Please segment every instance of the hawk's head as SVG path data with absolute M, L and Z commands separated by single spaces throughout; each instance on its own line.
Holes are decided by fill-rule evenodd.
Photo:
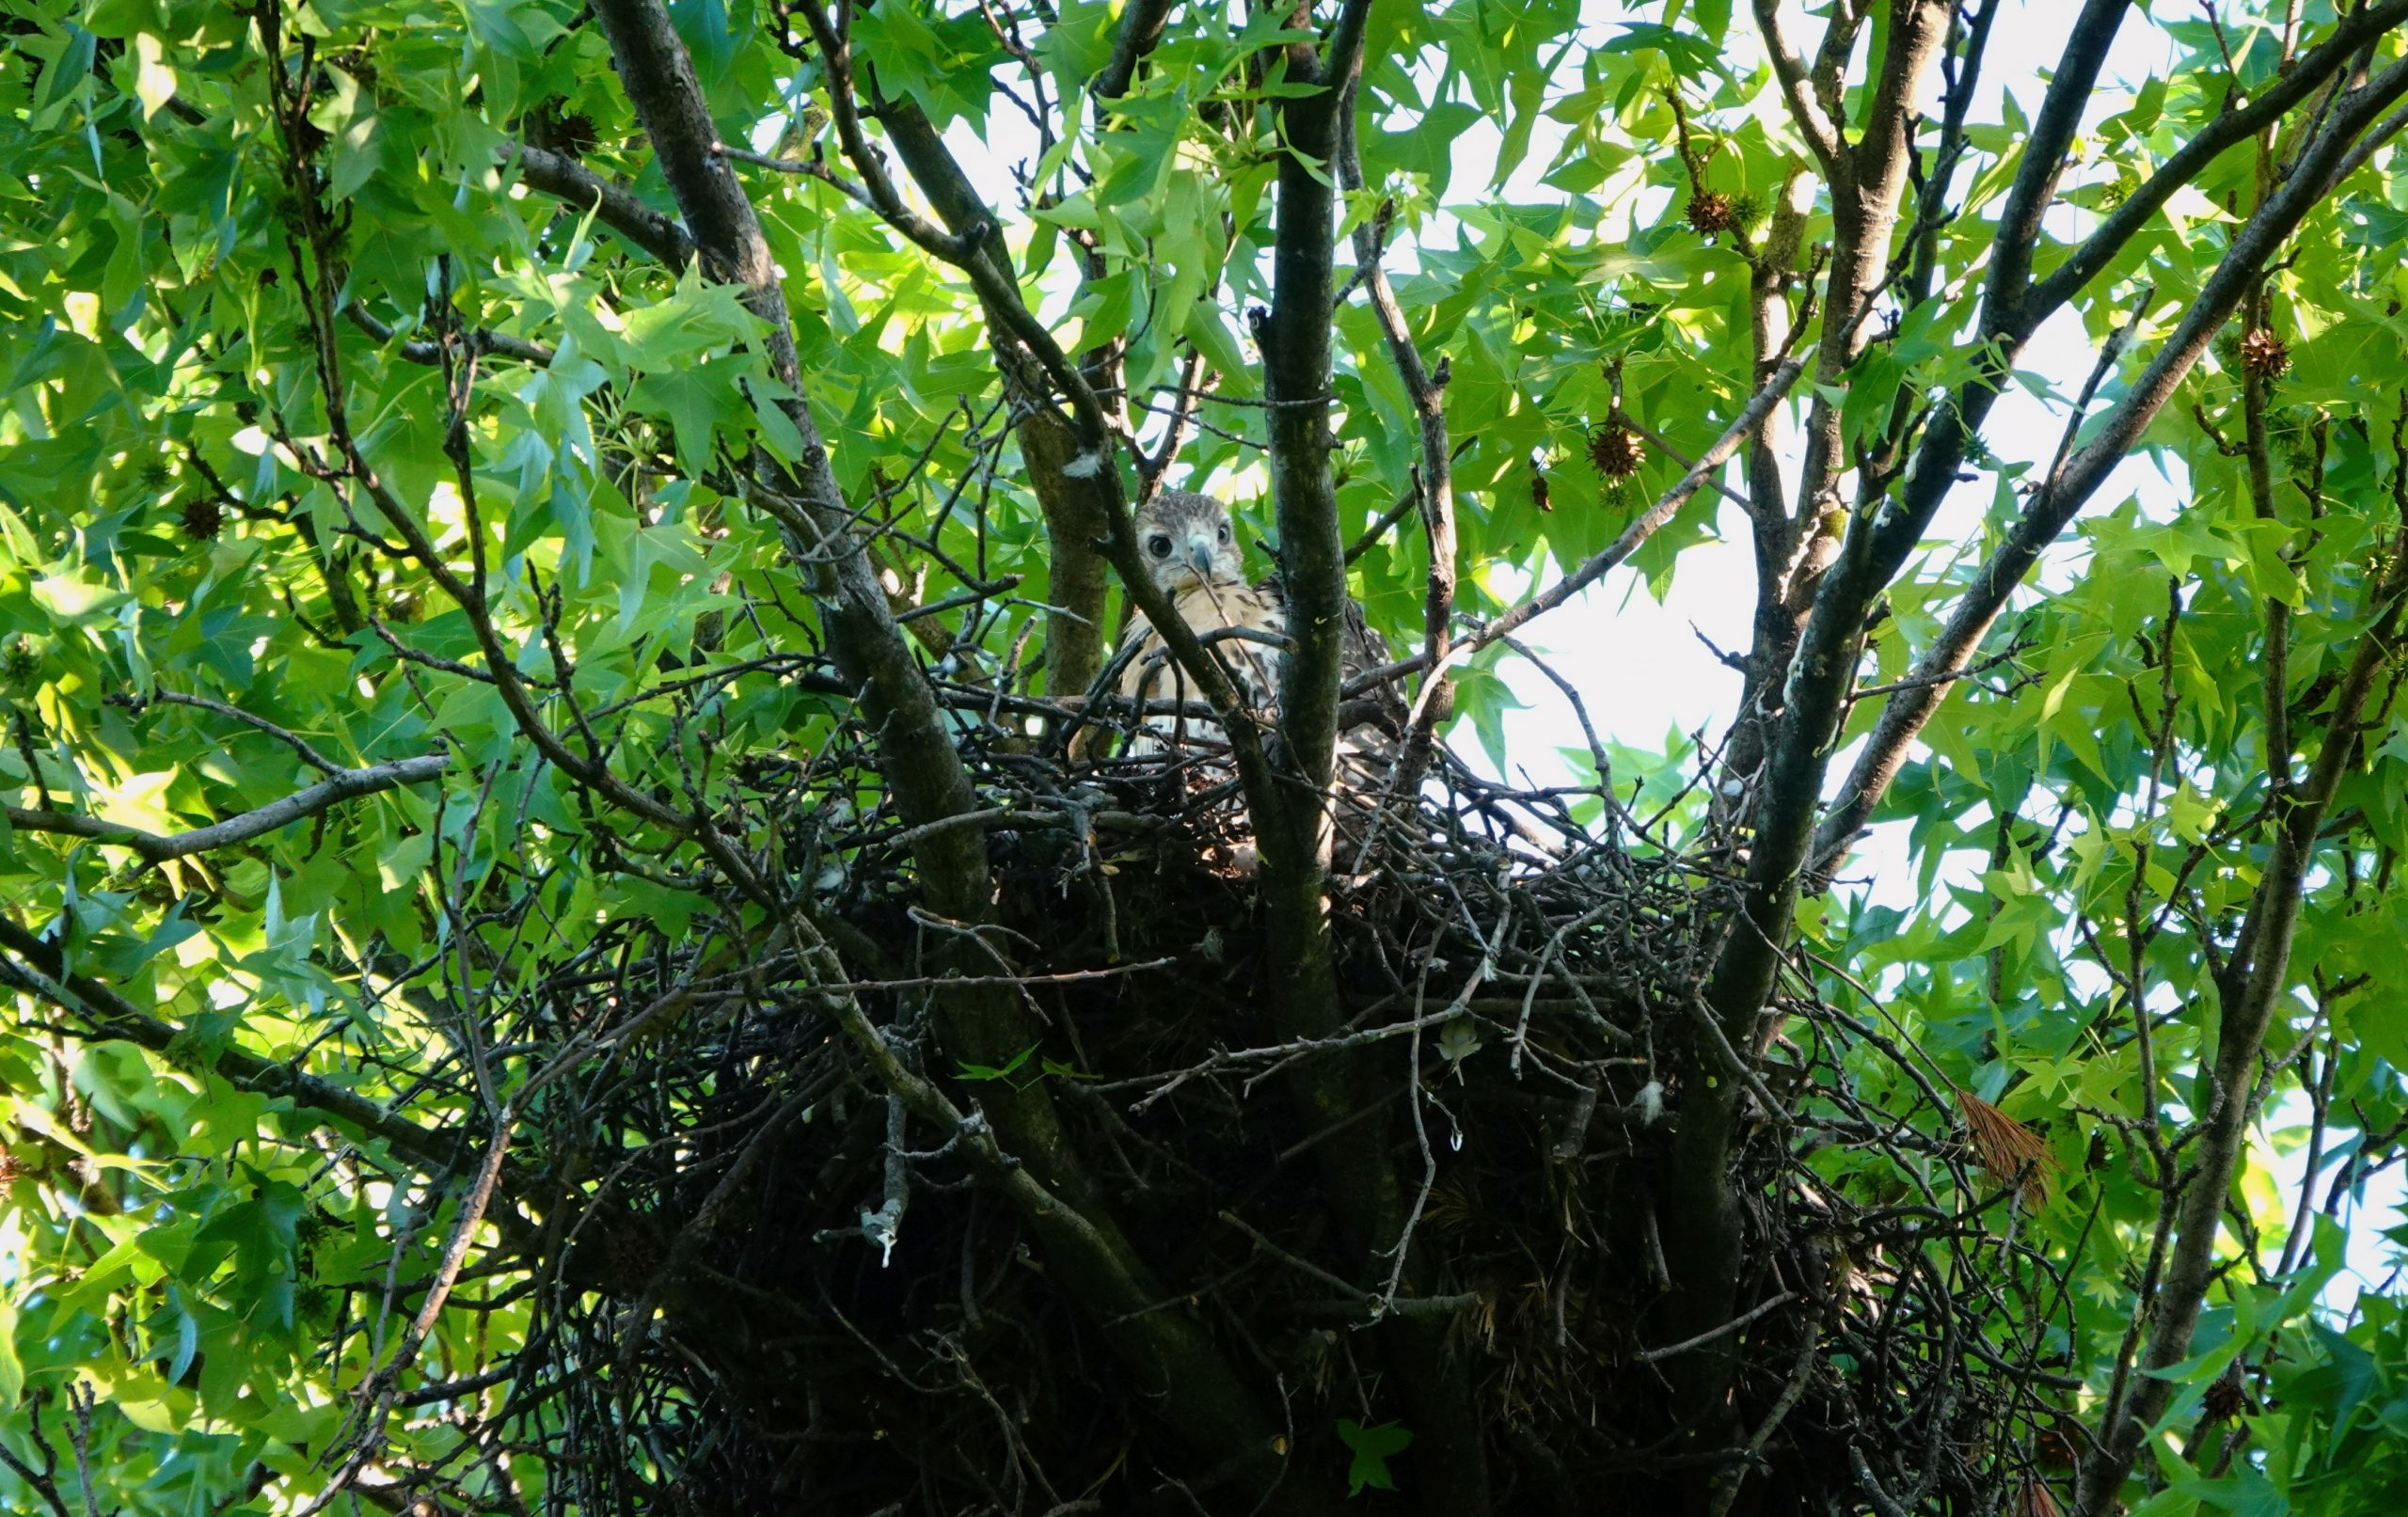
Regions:
M 1228 506 L 1213 498 L 1190 491 L 1164 490 L 1137 512 L 1135 524 L 1140 554 L 1157 583 L 1172 593 L 1201 583 L 1226 584 L 1243 581 L 1243 564 Z

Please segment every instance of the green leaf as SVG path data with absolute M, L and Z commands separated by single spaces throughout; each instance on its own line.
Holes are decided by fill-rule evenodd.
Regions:
M 137 67 L 136 94 L 146 119 L 152 117 L 177 92 L 176 71 L 166 62 L 166 47 L 159 38 L 147 31 L 135 37 L 133 43 Z
M 1387 1461 L 1412 1444 L 1414 1435 L 1398 1423 L 1390 1422 L 1366 1427 L 1349 1418 L 1337 1421 L 1338 1435 L 1353 1455 L 1348 1475 L 1350 1495 L 1359 1495 L 1365 1489 L 1396 1490 Z
M 1018 1052 L 1004 1066 L 992 1067 L 963 1061 L 957 1061 L 957 1079 L 976 1082 L 1006 1080 L 1020 1070 L 1036 1054 L 1038 1045 L 1032 1044 Z
M 18 1313 L 15 1302 L 8 1295 L 0 1294 L 0 1408 L 14 1410 L 22 1398 L 25 1373 L 15 1341 Z

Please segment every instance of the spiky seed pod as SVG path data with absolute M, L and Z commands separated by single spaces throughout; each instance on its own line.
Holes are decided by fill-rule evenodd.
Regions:
M 1629 479 L 1639 471 L 1646 457 L 1644 445 L 1632 430 L 1618 421 L 1610 421 L 1591 431 L 1586 445 L 1587 457 L 1602 478 L 1614 481 Z
M 2249 331 L 2241 340 L 2239 353 L 2241 364 L 2245 372 L 2261 380 L 2269 380 L 2279 376 L 2289 368 L 2290 359 L 2287 344 L 2270 328 L 2258 327 Z
M 1710 238 L 1732 229 L 1736 225 L 1732 197 L 1717 191 L 1702 190 L 1692 194 L 1686 210 L 1686 216 L 1688 226 L 1701 236 Z
M 1741 191 L 1729 198 L 1729 212 L 1732 228 L 1744 231 L 1751 229 L 1764 219 L 1766 213 L 1766 204 L 1761 197 L 1751 191 Z
M 15 635 L 7 640 L 5 645 L 0 647 L 0 676 L 11 687 L 28 681 L 40 669 L 40 656 L 24 635 Z
M 2246 1404 L 2247 1398 L 2239 1362 L 2235 1361 L 2202 1395 L 2203 1423 L 2210 1424 L 2224 1422 L 2237 1416 Z
M 556 133 L 562 152 L 573 157 L 581 157 L 593 150 L 598 139 L 597 128 L 592 119 L 583 113 L 572 111 L 561 117 Z
M 215 540 L 223 527 L 223 512 L 216 502 L 206 498 L 194 498 L 184 505 L 181 514 L 181 526 L 186 536 L 197 541 Z
M 138 467 L 137 478 L 146 488 L 156 490 L 165 486 L 173 475 L 166 459 L 153 456 L 145 459 Z
M 2228 373 L 2238 371 L 2242 362 L 2241 335 L 2227 327 L 2214 340 L 2212 350 L 2222 369 Z
M 2286 466 L 2295 472 L 2307 472 L 2315 466 L 2319 449 L 2318 431 L 2322 419 L 2314 407 L 2293 407 L 2281 414 L 2273 434 L 2273 445 Z

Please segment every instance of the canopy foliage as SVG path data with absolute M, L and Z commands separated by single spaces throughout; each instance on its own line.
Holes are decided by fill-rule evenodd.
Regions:
M 2360 1204 L 2395 1185 L 2408 1123 L 2408 717 L 2396 701 L 2408 553 L 2408 0 L 1822 0 L 1180 6 L 1155 1 L 16 0 L 0 63 L 0 1505 L 53 1512 L 478 1511 L 1507 1509 L 2395 1512 L 2408 1505 L 2408 1310 L 2391 1287 L 2337 1294 L 2345 1266 L 2391 1267 Z M 1292 615 L 1277 713 L 1242 713 L 1210 647 L 1169 629 L 1189 699 L 1229 740 L 1193 765 L 1071 734 L 1130 723 L 1108 662 L 1151 588 L 1129 511 L 1165 482 L 1227 495 Z M 1590 584 L 1671 595 L 1726 532 L 1749 545 L 1751 643 L 1730 654 L 1736 719 L 1685 743 L 1592 705 L 1558 751 L 1502 673 L 1551 646 L 1564 686 L 1644 646 L 1570 647 L 1543 618 Z M 1379 692 L 1337 656 L 1349 596 L 1394 649 L 1396 777 L 1350 797 L 1332 752 Z M 2117 82 L 2118 41 L 2164 63 Z

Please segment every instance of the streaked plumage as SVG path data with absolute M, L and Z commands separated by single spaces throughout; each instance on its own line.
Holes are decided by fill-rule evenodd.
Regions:
M 1135 521 L 1140 554 L 1187 624 L 1200 635 L 1229 626 L 1285 638 L 1288 615 L 1276 577 L 1247 583 L 1228 506 L 1216 498 L 1190 491 L 1164 490 L 1140 509 Z M 1212 645 L 1233 675 L 1246 705 L 1269 718 L 1276 704 L 1283 649 L 1264 641 L 1228 638 Z M 1118 694 L 1134 699 L 1190 698 L 1187 683 L 1141 620 L 1134 632 L 1140 642 L 1119 679 Z M 1342 658 L 1343 676 L 1349 678 L 1387 662 L 1386 648 L 1350 602 Z M 1366 723 L 1341 735 L 1341 759 L 1349 769 L 1358 768 L 1357 759 L 1375 758 L 1385 764 L 1388 739 L 1377 727 Z M 1145 725 L 1157 733 L 1217 741 L 1223 736 L 1215 724 L 1170 716 L 1154 716 Z

